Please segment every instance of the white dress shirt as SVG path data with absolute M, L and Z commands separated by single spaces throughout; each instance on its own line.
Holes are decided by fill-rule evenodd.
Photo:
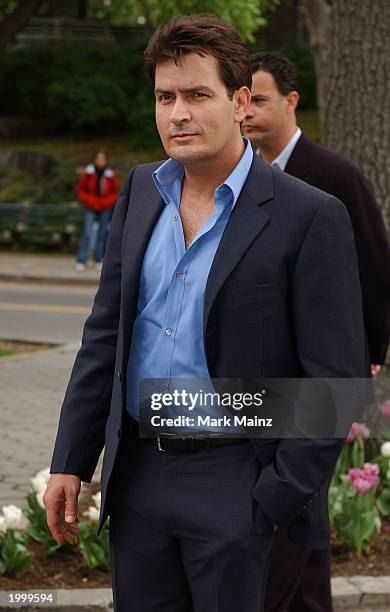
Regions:
M 284 171 L 290 157 L 302 133 L 302 131 L 298 126 L 296 131 L 288 143 L 285 147 L 276 158 L 272 161 L 271 165 L 273 166 L 277 165 L 282 171 Z

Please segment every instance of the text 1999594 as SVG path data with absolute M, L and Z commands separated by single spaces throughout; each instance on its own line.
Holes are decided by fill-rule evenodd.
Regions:
M 4 605 L 6 604 L 10 607 L 24 607 L 28 604 L 39 604 L 39 607 L 53 606 L 57 604 L 57 592 L 52 590 L 32 590 L 30 591 L 6 591 L 0 592 L 0 605 Z

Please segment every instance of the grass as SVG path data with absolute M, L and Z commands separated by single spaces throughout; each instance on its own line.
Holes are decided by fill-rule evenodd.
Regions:
M 2 357 L 9 356 L 13 354 L 13 351 L 3 348 L 0 344 L 0 358 Z

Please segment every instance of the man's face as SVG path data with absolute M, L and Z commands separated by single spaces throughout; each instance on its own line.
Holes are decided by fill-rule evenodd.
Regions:
M 200 56 L 192 52 L 182 58 L 181 64 L 177 65 L 171 59 L 157 65 L 155 77 L 156 123 L 166 153 L 171 157 L 185 164 L 200 160 L 214 160 L 222 157 L 233 140 L 239 133 L 239 124 L 244 118 L 248 102 L 249 92 L 245 87 L 234 93 L 232 101 L 229 99 L 228 92 L 219 75 L 217 60 L 211 55 Z M 247 91 L 246 103 L 242 101 L 239 94 L 242 89 Z
M 255 146 L 261 146 L 261 144 L 271 142 L 282 134 L 287 124 L 290 113 L 295 111 L 295 105 L 292 109 L 290 97 L 292 95 L 284 96 L 278 91 L 274 78 L 270 73 L 261 70 L 254 73 L 252 79 L 251 101 L 243 123 L 242 129 L 243 133 L 252 141 Z

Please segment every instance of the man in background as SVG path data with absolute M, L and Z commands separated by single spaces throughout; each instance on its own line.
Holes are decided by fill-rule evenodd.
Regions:
M 355 165 L 348 159 L 309 140 L 298 127 L 295 113 L 299 99 L 294 67 L 290 61 L 281 54 L 264 52 L 252 55 L 252 98 L 243 126 L 243 133 L 250 139 L 258 154 L 268 163 L 300 179 L 337 197 L 345 204 L 352 222 L 357 250 L 363 301 L 364 319 L 372 373 L 376 374 L 385 360 L 389 337 L 389 284 L 390 256 L 388 240 L 380 211 L 369 183 Z M 296 545 L 288 538 L 286 530 L 279 530 L 273 550 L 265 607 L 266 612 L 329 612 L 333 611 L 330 584 L 330 547 L 310 552 Z

